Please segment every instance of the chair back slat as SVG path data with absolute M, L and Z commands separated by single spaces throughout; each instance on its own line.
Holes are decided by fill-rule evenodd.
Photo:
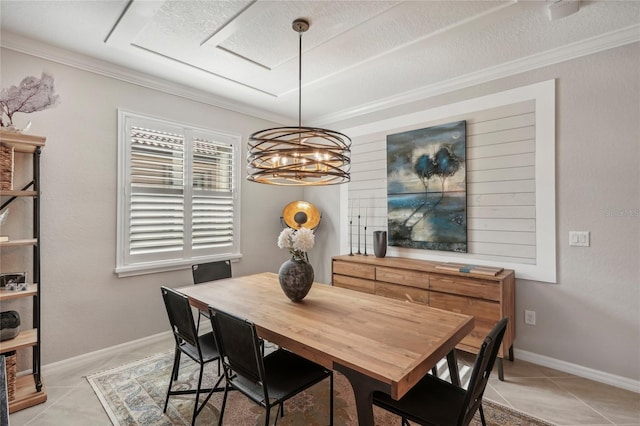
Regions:
M 190 344 L 199 349 L 199 344 L 195 325 L 191 308 L 189 304 L 188 298 L 184 295 L 168 287 L 161 287 L 162 295 L 173 332 L 178 344 L 180 339 Z
M 220 350 L 225 368 L 253 383 L 258 384 L 263 388 L 267 402 L 268 398 L 264 376 L 264 366 L 260 349 L 259 339 L 254 324 L 246 320 L 242 319 L 221 311 L 215 311 L 212 318 L 214 327 L 214 332 L 219 349 Z
M 498 322 L 484 340 L 476 358 L 468 386 L 463 407 L 465 407 L 459 418 L 458 425 L 468 425 L 471 421 L 481 403 L 484 392 L 496 359 L 498 351 L 505 333 L 508 320 L 507 316 Z
M 195 284 L 232 277 L 231 263 L 229 259 L 228 260 L 220 261 L 192 265 L 192 272 L 194 285 Z

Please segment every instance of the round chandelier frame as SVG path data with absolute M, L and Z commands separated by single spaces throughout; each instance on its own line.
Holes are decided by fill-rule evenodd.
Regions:
M 261 130 L 250 135 L 248 144 L 249 148 L 247 158 L 248 180 L 266 184 L 292 186 L 313 186 L 345 183 L 350 181 L 350 153 L 351 141 L 349 137 L 340 132 L 319 128 L 301 126 L 301 86 L 302 52 L 302 34 L 308 30 L 309 24 L 306 20 L 296 19 L 291 26 L 299 33 L 299 118 L 297 127 L 280 127 Z

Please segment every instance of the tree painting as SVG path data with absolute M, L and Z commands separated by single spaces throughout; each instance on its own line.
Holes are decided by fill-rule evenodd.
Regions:
M 466 180 L 465 169 L 466 147 L 466 121 L 461 121 L 387 136 L 387 180 L 389 245 L 403 247 L 462 252 L 467 252 L 466 205 Z

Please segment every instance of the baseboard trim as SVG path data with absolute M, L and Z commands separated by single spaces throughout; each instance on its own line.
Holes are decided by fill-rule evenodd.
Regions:
M 608 373 L 549 357 L 531 352 L 518 349 L 514 349 L 514 357 L 518 359 L 578 376 L 634 392 L 640 393 L 640 381 Z M 116 354 L 124 349 L 132 350 L 167 339 L 171 337 L 171 332 L 167 331 L 132 341 L 102 349 L 52 363 L 43 366 L 43 372 L 53 372 L 58 369 L 64 368 L 80 362 L 86 362 L 103 357 L 110 354 Z M 208 330 L 205 325 L 202 330 Z
M 514 349 L 514 355 L 516 359 L 519 359 L 539 365 L 575 375 L 581 377 L 589 379 L 634 392 L 640 393 L 640 381 L 604 372 L 568 362 L 522 350 Z
M 115 355 L 123 350 L 135 350 L 139 348 L 171 338 L 172 334 L 171 331 L 167 331 L 161 333 L 109 347 L 95 351 L 47 364 L 42 367 L 43 372 L 45 375 L 49 372 L 55 372 L 56 370 L 69 367 L 75 364 L 89 362 L 96 359 L 113 354 Z

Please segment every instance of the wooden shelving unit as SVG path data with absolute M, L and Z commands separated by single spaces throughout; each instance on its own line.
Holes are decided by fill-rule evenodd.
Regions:
M 8 241 L 0 242 L 0 248 L 4 247 L 23 246 L 33 246 L 37 245 L 38 240 L 36 239 L 21 239 L 19 240 L 12 240 Z
M 0 342 L 0 353 L 4 353 L 19 350 L 25 348 L 34 346 L 38 343 L 37 338 L 37 329 L 28 329 L 26 330 L 21 330 L 18 336 L 12 339 L 6 341 Z
M 24 196 L 34 196 L 38 194 L 34 191 L 30 191 L 10 190 L 0 190 L 0 196 L 13 196 L 17 197 Z
M 4 301 L 21 298 L 26 297 L 32 297 L 36 296 L 38 291 L 37 284 L 28 284 L 27 290 L 21 291 L 9 291 L 4 289 L 0 289 L 0 301 L 4 302 Z
M 41 337 L 40 328 L 41 314 L 40 233 L 40 155 L 47 138 L 4 131 L 0 131 L 0 144 L 13 148 L 13 153 L 32 154 L 33 164 L 33 180 L 20 189 L 6 189 L 0 190 L 0 196 L 2 203 L 0 211 L 4 210 L 15 200 L 22 197 L 33 197 L 33 238 L 10 239 L 0 242 L 0 254 L 15 250 L 23 250 L 30 246 L 33 259 L 33 272 L 27 275 L 29 282 L 26 290 L 12 290 L 0 289 L 0 302 L 3 304 L 9 301 L 24 298 L 31 298 L 33 302 L 32 319 L 33 328 L 22 328 L 16 338 L 0 342 L 0 354 L 7 354 L 27 350 L 32 350 L 32 368 L 29 374 L 19 374 L 15 381 L 15 398 L 9 402 L 9 414 L 44 402 L 48 399 L 41 375 Z

